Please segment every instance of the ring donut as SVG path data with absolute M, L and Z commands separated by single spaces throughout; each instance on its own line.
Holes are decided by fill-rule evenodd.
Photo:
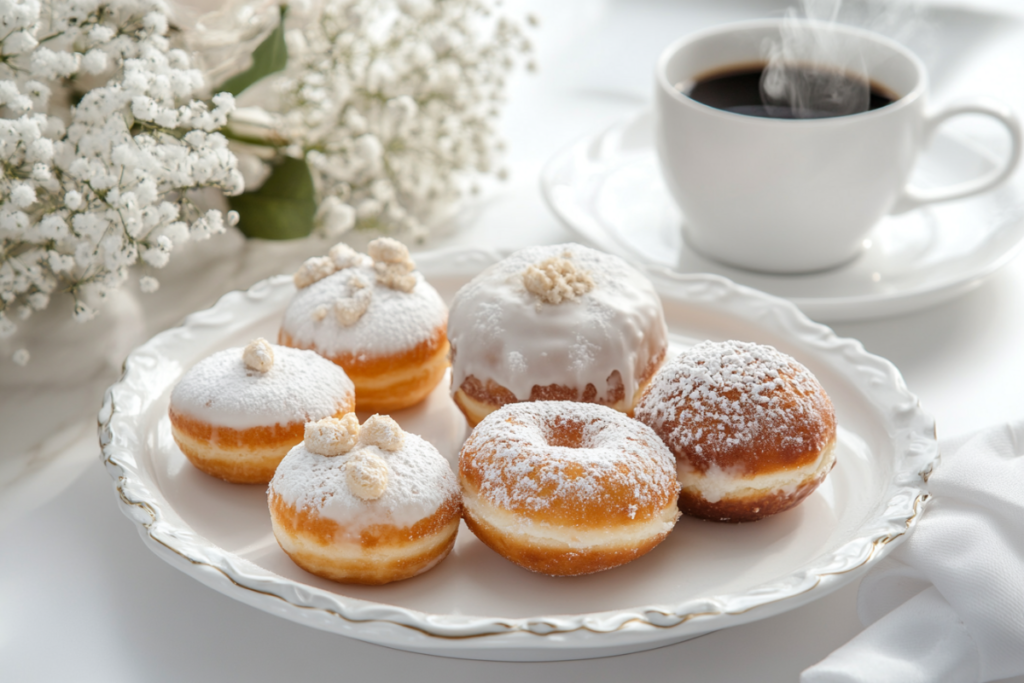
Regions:
M 481 541 L 512 562 L 532 571 L 558 576 L 584 575 L 618 566 L 649 552 L 665 538 L 677 520 L 675 462 L 670 452 L 649 428 L 617 411 L 602 405 L 559 401 L 512 403 L 488 415 L 472 432 L 460 454 L 459 470 L 467 525 Z

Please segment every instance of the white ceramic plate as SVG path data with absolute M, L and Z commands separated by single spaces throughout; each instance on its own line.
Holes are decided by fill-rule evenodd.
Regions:
M 680 229 L 684 220 L 663 183 L 653 145 L 653 116 L 645 111 L 564 149 L 547 162 L 540 177 L 544 197 L 555 214 L 571 229 L 592 244 L 658 272 L 713 273 L 792 301 L 813 319 L 834 322 L 895 315 L 933 305 L 973 289 L 1014 257 L 1024 242 L 1024 192 L 1012 182 L 973 198 L 933 205 L 903 215 L 885 217 L 869 236 L 866 251 L 850 264 L 826 272 L 795 276 L 761 274 L 725 266 L 703 257 L 684 245 Z M 923 186 L 940 186 L 979 176 L 998 163 L 984 149 L 940 132 L 915 167 L 914 183 Z
M 649 554 L 621 568 L 589 576 L 565 579 L 532 574 L 498 557 L 463 527 L 452 555 L 430 573 L 382 587 L 342 586 L 307 574 L 292 563 L 278 547 L 271 533 L 264 487 L 232 485 L 207 477 L 191 467 L 172 441 L 166 414 L 170 390 L 188 367 L 215 350 L 242 345 L 259 334 L 272 339 L 294 288 L 289 277 L 280 276 L 222 298 L 213 308 L 191 315 L 182 326 L 161 333 L 129 355 L 122 380 L 108 391 L 99 419 L 104 461 L 115 482 L 123 511 L 136 523 L 145 543 L 165 560 L 205 584 L 235 599 L 297 622 L 390 647 L 453 657 L 507 660 L 555 660 L 605 656 L 654 648 L 715 630 L 771 616 L 814 600 L 859 576 L 912 527 L 927 497 L 925 481 L 938 456 L 933 426 L 890 362 L 867 354 L 857 342 L 838 338 L 826 327 L 810 322 L 793 305 L 713 276 L 685 276 L 663 284 L 665 309 L 674 351 L 703 339 L 739 339 L 771 344 L 796 357 L 817 375 L 835 403 L 840 426 L 838 464 L 822 487 L 796 509 L 754 524 L 725 525 L 684 518 L 665 542 Z M 453 462 L 468 430 L 442 385 L 421 405 L 394 415 L 404 427 L 427 437 Z M 461 250 L 416 255 L 421 270 L 446 298 L 500 254 Z

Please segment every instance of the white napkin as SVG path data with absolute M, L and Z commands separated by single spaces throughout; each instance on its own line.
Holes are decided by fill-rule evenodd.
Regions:
M 984 682 L 1024 674 L 1024 420 L 940 443 L 942 460 L 929 481 L 932 498 L 914 533 L 863 579 L 858 598 L 858 613 L 867 629 L 824 660 L 802 672 L 801 683 L 844 683 Z

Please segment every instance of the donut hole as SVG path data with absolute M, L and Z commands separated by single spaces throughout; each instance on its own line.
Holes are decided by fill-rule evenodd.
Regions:
M 557 416 L 553 422 L 543 424 L 544 439 L 548 446 L 576 449 L 587 447 L 584 443 L 584 431 L 585 423 L 580 420 L 563 419 Z

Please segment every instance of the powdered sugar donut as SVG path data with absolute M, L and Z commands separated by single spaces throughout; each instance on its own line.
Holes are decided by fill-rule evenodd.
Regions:
M 453 397 L 472 425 L 503 404 L 521 401 L 569 400 L 604 404 L 628 414 L 664 358 L 667 346 L 667 333 L 661 302 L 649 281 L 620 258 L 574 244 L 526 248 L 493 265 L 459 290 L 452 303 L 447 334 L 452 347 Z
M 636 418 L 654 429 L 677 458 L 678 474 L 682 487 L 678 504 L 683 513 L 707 519 L 734 522 L 751 521 L 792 508 L 817 488 L 835 464 L 836 422 L 833 404 L 813 374 L 794 359 L 769 346 L 734 341 L 700 343 L 661 368 L 636 408 Z
M 279 343 L 286 346 L 313 350 L 344 368 L 355 385 L 358 410 L 370 412 L 389 412 L 417 404 L 439 383 L 448 366 L 447 307 L 434 288 L 417 272 L 406 248 L 394 239 L 382 238 L 369 243 L 369 255 L 357 253 L 344 244 L 335 245 L 327 256 L 309 259 L 294 277 L 298 291 L 286 310 L 279 334 Z
M 281 460 L 293 446 L 302 441 L 305 422 L 331 416 L 339 416 L 354 410 L 355 397 L 353 384 L 342 369 L 314 353 L 272 345 L 258 338 L 244 348 L 231 348 L 217 352 L 198 363 L 185 374 L 171 393 L 169 409 L 172 436 L 189 461 L 203 472 L 234 483 L 268 483 Z
M 459 467 L 466 523 L 482 542 L 513 562 L 532 571 L 561 576 L 586 574 L 621 565 L 649 552 L 667 536 L 679 515 L 676 503 L 678 489 L 674 458 L 657 436 L 644 425 L 610 408 L 595 404 L 541 401 L 509 404 L 488 415 L 473 431 L 461 450 Z
M 267 492 L 274 534 L 283 550 L 302 568 L 319 576 L 343 583 L 380 584 L 412 577 L 437 565 L 453 548 L 461 516 L 461 497 L 455 476 L 444 457 L 420 436 L 403 432 L 391 418 L 373 415 L 361 428 L 352 414 L 341 420 L 327 420 L 307 425 L 306 440 L 291 451 L 278 468 Z

